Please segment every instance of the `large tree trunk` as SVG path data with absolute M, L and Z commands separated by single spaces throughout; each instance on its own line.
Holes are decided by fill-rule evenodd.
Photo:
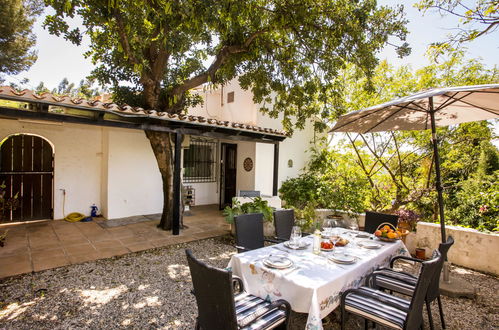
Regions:
M 146 130 L 145 133 L 150 142 L 153 151 L 156 158 L 162 179 L 163 187 L 163 210 L 159 227 L 165 230 L 171 230 L 173 221 L 173 152 L 170 138 L 172 134 L 165 132 L 150 131 Z

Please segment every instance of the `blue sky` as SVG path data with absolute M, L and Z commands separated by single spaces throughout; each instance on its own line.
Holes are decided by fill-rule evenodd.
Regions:
M 6 77 L 7 82 L 19 83 L 22 78 L 29 78 L 28 88 L 35 88 L 42 80 L 50 90 L 57 86 L 65 76 L 71 82 L 77 83 L 88 75 L 93 67 L 90 60 L 84 58 L 83 54 L 88 48 L 88 40 L 84 40 L 83 45 L 79 47 L 75 46 L 61 38 L 49 35 L 41 26 L 41 18 L 33 28 L 37 38 L 38 61 L 28 70 L 16 76 Z M 447 34 L 451 33 L 458 23 L 457 17 L 448 17 L 442 18 L 437 12 L 429 12 L 424 16 L 416 9 L 411 6 L 414 1 L 403 1 L 409 23 L 407 27 L 410 32 L 408 40 L 412 49 L 412 54 L 402 59 L 397 58 L 393 48 L 389 46 L 380 54 L 379 59 L 386 59 L 394 65 L 410 64 L 416 69 L 429 63 L 424 57 L 427 47 L 430 43 L 443 40 Z M 491 67 L 498 64 L 499 52 L 498 31 L 495 34 L 484 36 L 467 45 L 469 52 L 468 57 L 482 58 L 484 63 Z M 394 0 L 380 0 L 379 4 L 393 6 L 403 2 Z

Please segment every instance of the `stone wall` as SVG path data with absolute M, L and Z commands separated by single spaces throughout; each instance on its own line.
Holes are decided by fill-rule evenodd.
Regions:
M 495 234 L 488 234 L 471 229 L 454 226 L 446 226 L 446 234 L 452 236 L 455 241 L 448 254 L 448 259 L 451 263 L 484 272 L 499 275 L 499 262 L 497 262 L 499 255 L 499 235 Z M 425 248 L 427 256 L 431 255 L 432 250 L 438 248 L 438 245 L 441 241 L 440 225 L 432 223 L 420 222 L 417 224 L 416 247 Z

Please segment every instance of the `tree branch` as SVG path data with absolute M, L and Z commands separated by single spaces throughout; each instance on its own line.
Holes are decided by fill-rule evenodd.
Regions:
M 117 31 L 120 43 L 127 57 L 127 61 L 132 65 L 136 65 L 140 63 L 139 62 L 133 53 L 131 49 L 128 37 L 126 33 L 125 25 L 123 21 L 123 18 L 118 8 L 113 11 L 113 15 L 116 21 L 117 27 L 118 27 L 118 31 Z
M 191 78 L 186 80 L 180 85 L 179 85 L 172 90 L 170 94 L 173 95 L 178 95 L 182 94 L 191 89 L 209 81 L 215 81 L 215 75 L 218 70 L 225 62 L 229 58 L 233 55 L 243 53 L 248 51 L 249 47 L 258 36 L 265 33 L 269 31 L 269 29 L 264 29 L 254 33 L 241 45 L 229 45 L 223 46 L 217 54 L 215 59 L 208 69 L 203 73 Z

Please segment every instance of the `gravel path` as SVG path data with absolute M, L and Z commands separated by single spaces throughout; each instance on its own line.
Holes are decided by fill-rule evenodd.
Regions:
M 111 329 L 132 328 L 192 329 L 197 312 L 194 297 L 190 294 L 191 286 L 184 250 L 188 247 L 193 250 L 195 256 L 214 266 L 225 267 L 235 250 L 227 238 L 216 238 L 146 251 L 115 258 L 95 261 L 16 277 L 0 281 L 0 329 L 58 329 L 103 328 Z M 458 268 L 453 271 L 471 283 L 480 291 L 477 300 L 444 298 L 443 302 L 449 329 L 492 329 L 499 324 L 499 304 L 497 294 L 499 290 L 499 282 L 498 278 Z M 303 323 L 306 318 L 304 314 L 295 314 L 292 329 L 303 329 Z M 355 318 L 350 318 L 348 329 L 363 328 L 363 322 Z M 334 321 L 325 324 L 325 329 L 338 329 Z M 434 310 L 434 319 L 438 322 L 438 311 L 435 303 Z

